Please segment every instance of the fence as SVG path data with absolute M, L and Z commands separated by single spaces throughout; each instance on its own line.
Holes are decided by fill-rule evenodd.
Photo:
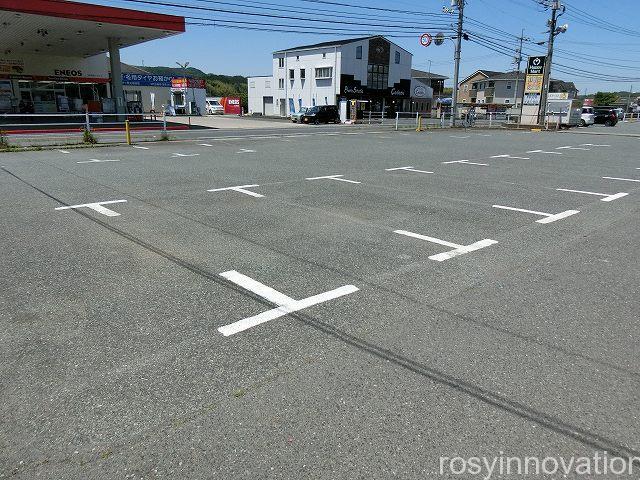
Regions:
M 169 130 L 180 130 L 190 128 L 185 125 L 168 125 L 166 115 L 152 112 L 132 114 L 116 114 L 94 113 L 49 113 L 27 114 L 0 114 L 0 130 L 8 138 L 10 143 L 23 146 L 30 145 L 72 144 L 98 141 L 109 143 L 118 143 L 157 139 L 167 135 Z

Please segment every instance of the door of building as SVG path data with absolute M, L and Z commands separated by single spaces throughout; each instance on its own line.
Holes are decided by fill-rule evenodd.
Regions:
M 270 97 L 263 97 L 263 115 L 272 115 L 274 114 L 273 103 L 273 98 L 272 96 Z

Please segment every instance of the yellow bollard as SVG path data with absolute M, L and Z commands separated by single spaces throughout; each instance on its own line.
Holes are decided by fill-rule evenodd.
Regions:
M 125 121 L 125 125 L 126 139 L 127 145 L 131 145 L 132 144 L 131 139 L 130 124 L 128 119 L 126 120 Z
M 421 132 L 423 131 L 422 124 L 422 116 L 419 116 L 418 119 L 418 125 L 416 129 L 416 132 Z

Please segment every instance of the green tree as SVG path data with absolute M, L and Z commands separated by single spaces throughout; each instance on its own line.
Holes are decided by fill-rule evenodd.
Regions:
M 611 105 L 618 101 L 619 97 L 618 93 L 608 92 L 597 92 L 594 96 L 594 105 Z

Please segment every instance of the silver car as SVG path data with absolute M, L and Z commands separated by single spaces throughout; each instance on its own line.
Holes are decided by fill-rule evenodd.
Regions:
M 306 113 L 309 108 L 307 107 L 300 107 L 300 109 L 298 112 L 291 114 L 290 118 L 292 122 L 296 123 L 300 123 L 300 120 L 302 116 Z

